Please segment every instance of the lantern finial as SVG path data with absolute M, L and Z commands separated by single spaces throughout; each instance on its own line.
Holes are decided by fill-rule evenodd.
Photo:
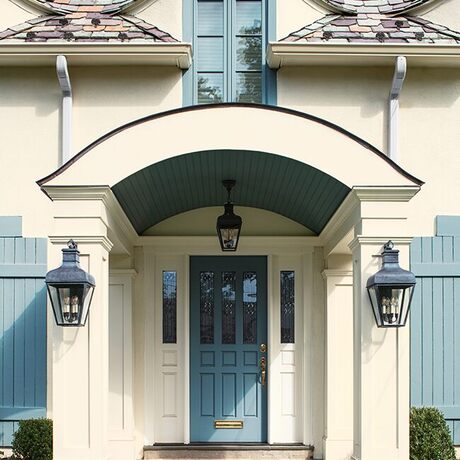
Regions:
M 68 241 L 67 245 L 69 249 L 78 250 L 78 244 L 72 239 Z
M 393 250 L 394 246 L 394 243 L 390 240 L 384 245 L 384 249 L 385 251 L 389 250 Z

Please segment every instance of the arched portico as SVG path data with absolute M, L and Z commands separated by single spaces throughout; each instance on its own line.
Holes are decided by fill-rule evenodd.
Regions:
M 272 281 L 269 360 L 273 363 L 269 393 L 273 402 L 268 442 L 312 442 L 320 452 L 323 437 L 326 459 L 340 459 L 354 451 L 356 460 L 405 458 L 408 384 L 402 377 L 408 369 L 407 332 L 383 334 L 375 329 L 365 294 L 365 282 L 376 266 L 372 256 L 387 239 L 393 238 L 405 254 L 410 238 L 405 229 L 406 205 L 422 183 L 386 158 L 381 152 L 346 131 L 323 120 L 286 109 L 227 104 L 220 106 L 190 108 L 159 114 L 126 125 L 101 138 L 56 171 L 38 183 L 55 203 L 56 228 L 50 242 L 60 245 L 70 237 L 80 241 L 89 256 L 89 266 L 102 284 L 93 304 L 91 327 L 73 339 L 83 347 L 88 343 L 99 353 L 79 356 L 79 367 L 89 369 L 87 403 L 98 422 L 88 423 L 92 441 L 83 440 L 77 453 L 62 435 L 56 449 L 64 459 L 87 452 L 94 458 L 108 449 L 109 441 L 103 434 L 110 422 L 103 414 L 107 414 L 109 362 L 108 329 L 108 254 L 114 242 L 116 253 L 129 255 L 140 276 L 134 287 L 143 340 L 136 343 L 143 362 L 161 363 L 142 368 L 145 378 L 135 394 L 136 430 L 149 442 L 189 442 L 190 436 L 188 367 L 179 368 L 177 363 L 188 360 L 187 312 L 180 320 L 184 336 L 175 348 L 159 341 L 158 313 L 147 307 L 161 303 L 161 284 L 149 277 L 172 268 L 186 281 L 189 277 L 189 256 L 219 254 L 216 237 L 142 237 L 145 229 L 181 212 L 223 203 L 221 180 L 230 176 L 239 182 L 235 197 L 237 204 L 265 209 L 284 215 L 311 230 L 315 236 L 271 239 L 254 236 L 242 240 L 241 255 L 269 255 Z M 296 294 L 302 307 L 298 316 L 302 348 L 284 347 L 277 343 L 279 315 L 279 281 L 276 273 L 287 270 L 296 271 L 299 280 Z M 334 293 L 339 272 L 327 265 L 327 256 L 340 242 L 353 248 L 353 297 L 347 308 L 355 311 L 355 349 L 352 353 L 352 311 L 345 320 L 344 331 L 334 329 L 342 312 L 335 307 L 347 304 Z M 54 329 L 55 358 L 52 377 L 56 385 L 69 385 L 69 371 L 65 353 L 58 352 L 68 345 L 67 333 Z M 321 365 L 309 352 L 319 343 L 326 334 L 324 354 L 327 379 L 324 383 L 326 406 L 322 403 L 321 382 L 306 386 Z M 336 379 L 340 373 L 354 382 L 354 435 L 344 428 L 351 425 L 343 410 L 352 396 L 342 395 Z M 298 395 L 288 400 L 286 407 L 299 407 L 298 412 L 283 409 L 277 389 L 286 383 L 276 376 L 289 374 Z M 174 417 L 155 418 L 149 410 L 168 398 L 178 402 Z M 176 399 L 162 394 L 173 379 L 153 384 L 155 372 L 175 376 Z M 354 358 L 355 373 L 341 367 L 340 353 L 346 349 Z M 189 309 L 188 284 L 184 280 L 177 288 L 186 313 Z M 393 436 L 382 451 L 380 437 L 397 419 L 398 427 Z M 58 409 L 55 418 L 58 433 L 73 421 Z M 377 407 L 382 413 L 382 421 L 376 428 L 369 422 Z M 324 302 L 320 275 L 323 267 L 329 294 Z M 313 414 L 324 413 L 326 430 L 322 432 L 321 421 L 313 425 Z M 61 407 L 63 395 L 55 392 L 55 408 Z M 145 440 L 138 438 L 130 448 L 139 448 Z M 392 404 L 381 405 L 379 392 Z M 325 314 L 327 330 L 321 333 Z M 372 381 L 374 390 L 367 390 Z

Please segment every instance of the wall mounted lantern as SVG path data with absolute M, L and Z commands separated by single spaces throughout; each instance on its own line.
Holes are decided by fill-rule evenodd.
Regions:
M 233 209 L 233 204 L 231 200 L 231 191 L 237 182 L 234 180 L 225 180 L 221 182 L 227 190 L 228 196 L 227 201 L 224 205 L 224 214 L 218 217 L 216 227 L 218 236 L 222 251 L 236 251 L 237 249 L 242 223 L 241 217 L 234 214 Z
M 376 273 L 368 279 L 367 288 L 376 322 L 378 327 L 401 327 L 405 326 L 409 312 L 416 280 L 415 276 L 412 272 L 402 269 L 399 265 L 399 251 L 393 249 L 394 245 L 390 240 L 385 245 L 382 254 L 382 268 Z
M 55 318 L 57 325 L 65 327 L 80 327 L 85 325 L 95 286 L 95 278 L 80 267 L 80 255 L 77 244 L 71 239 L 68 243 L 68 248 L 62 250 L 63 254 L 63 262 L 60 267 L 47 273 L 45 280 L 52 305 Z

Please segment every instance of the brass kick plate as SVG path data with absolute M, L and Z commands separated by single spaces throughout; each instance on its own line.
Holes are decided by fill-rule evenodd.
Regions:
M 217 429 L 242 429 L 243 427 L 243 421 L 215 420 L 214 423 L 214 428 Z

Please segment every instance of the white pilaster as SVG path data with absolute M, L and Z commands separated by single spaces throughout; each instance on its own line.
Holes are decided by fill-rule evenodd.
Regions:
M 326 286 L 326 300 L 325 381 L 325 435 L 323 441 L 324 459 L 329 460 L 344 460 L 349 459 L 353 451 L 353 308 L 353 279 L 351 270 L 335 269 L 326 269 L 322 273 Z
M 51 405 L 54 428 L 54 459 L 59 460 L 105 460 L 109 458 L 108 416 L 109 392 L 108 382 L 109 372 L 109 253 L 113 245 L 107 236 L 107 210 L 101 199 L 83 201 L 61 198 L 54 203 L 55 219 L 54 231 L 50 238 L 50 269 L 59 266 L 62 260 L 61 250 L 69 239 L 74 239 L 78 244 L 81 266 L 95 277 L 96 285 L 86 326 L 78 328 L 64 328 L 55 325 L 54 318 L 50 318 L 49 331 L 52 338 L 51 383 L 53 388 Z
M 391 239 L 400 253 L 400 264 L 404 269 L 409 267 L 409 246 L 411 239 L 407 234 L 406 225 L 407 202 L 413 194 L 403 193 L 397 196 L 386 196 L 384 191 L 378 194 L 368 190 L 364 193 L 358 190 L 357 195 L 360 201 L 360 218 L 355 227 L 355 238 L 350 244 L 353 262 L 354 358 L 354 434 L 353 460 L 409 460 L 409 394 L 410 378 L 409 374 L 410 358 L 409 325 L 399 329 L 377 328 L 366 288 L 367 279 L 379 270 L 381 262 L 379 255 L 384 244 Z
M 82 266 L 96 278 L 96 286 L 86 326 L 81 328 L 65 328 L 57 326 L 53 323 L 51 327 L 53 340 L 52 376 L 53 384 L 53 398 L 52 402 L 54 427 L 54 459 L 59 460 L 105 460 L 108 456 L 108 361 L 108 249 L 99 243 L 79 244 Z M 54 260 L 58 266 L 62 244 L 54 244 L 52 250 Z M 78 234 L 75 238 L 78 243 Z

